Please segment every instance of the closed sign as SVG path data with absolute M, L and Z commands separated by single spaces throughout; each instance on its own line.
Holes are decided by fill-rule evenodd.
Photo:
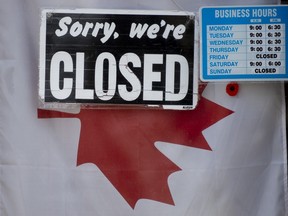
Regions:
M 43 10 L 42 15 L 40 50 L 40 70 L 39 93 L 42 104 L 58 106 L 70 104 L 101 105 L 135 105 L 156 106 L 168 109 L 193 109 L 197 101 L 197 73 L 195 73 L 194 54 L 195 20 L 193 14 L 178 12 L 126 11 L 83 10 Z

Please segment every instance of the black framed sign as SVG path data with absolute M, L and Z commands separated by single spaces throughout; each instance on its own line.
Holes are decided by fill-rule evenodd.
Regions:
M 195 43 L 195 18 L 193 13 L 162 11 L 133 11 L 77 9 L 79 10 L 49 9 L 42 11 L 42 20 L 40 34 L 40 66 L 39 95 L 41 103 L 44 107 L 53 106 L 59 107 L 82 104 L 92 106 L 97 105 L 141 105 L 155 107 L 161 107 L 165 109 L 193 109 L 197 102 L 198 77 L 196 72 L 197 66 L 197 60 L 194 55 Z

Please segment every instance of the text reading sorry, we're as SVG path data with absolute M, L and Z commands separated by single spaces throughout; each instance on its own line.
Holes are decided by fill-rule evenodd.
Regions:
M 87 35 L 91 35 L 96 38 L 98 37 L 102 43 L 106 42 L 111 38 L 116 39 L 119 37 L 119 33 L 116 31 L 117 25 L 113 22 L 86 22 L 74 21 L 70 16 L 62 17 L 59 22 L 58 27 L 55 32 L 57 37 L 61 37 L 66 35 L 70 35 L 73 37 L 87 37 Z M 171 24 L 165 23 L 167 22 L 161 19 L 161 22 L 150 25 L 146 23 L 142 24 L 143 23 L 131 23 L 129 35 L 130 38 L 136 38 L 140 39 L 145 35 L 151 39 L 155 39 L 160 36 L 166 39 L 171 35 L 174 39 L 179 40 L 183 38 L 183 34 L 185 33 L 186 29 L 185 25 L 181 24 L 176 26 Z

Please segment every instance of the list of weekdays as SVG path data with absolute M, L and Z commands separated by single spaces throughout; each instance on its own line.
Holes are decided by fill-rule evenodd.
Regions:
M 287 71 L 287 59 L 286 54 L 287 48 L 286 44 L 287 26 L 286 28 L 288 8 L 287 6 L 263 6 L 261 7 L 203 8 L 201 10 L 201 77 L 203 81 L 230 80 L 283 80 L 288 79 Z

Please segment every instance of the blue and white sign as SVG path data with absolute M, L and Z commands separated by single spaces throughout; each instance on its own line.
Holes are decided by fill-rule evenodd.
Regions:
M 201 29 L 200 33 L 201 41 L 201 80 L 206 81 L 244 80 L 288 80 L 287 64 L 287 48 L 286 43 L 288 27 L 288 6 L 254 6 L 250 7 L 205 7 L 200 9 L 200 21 Z

